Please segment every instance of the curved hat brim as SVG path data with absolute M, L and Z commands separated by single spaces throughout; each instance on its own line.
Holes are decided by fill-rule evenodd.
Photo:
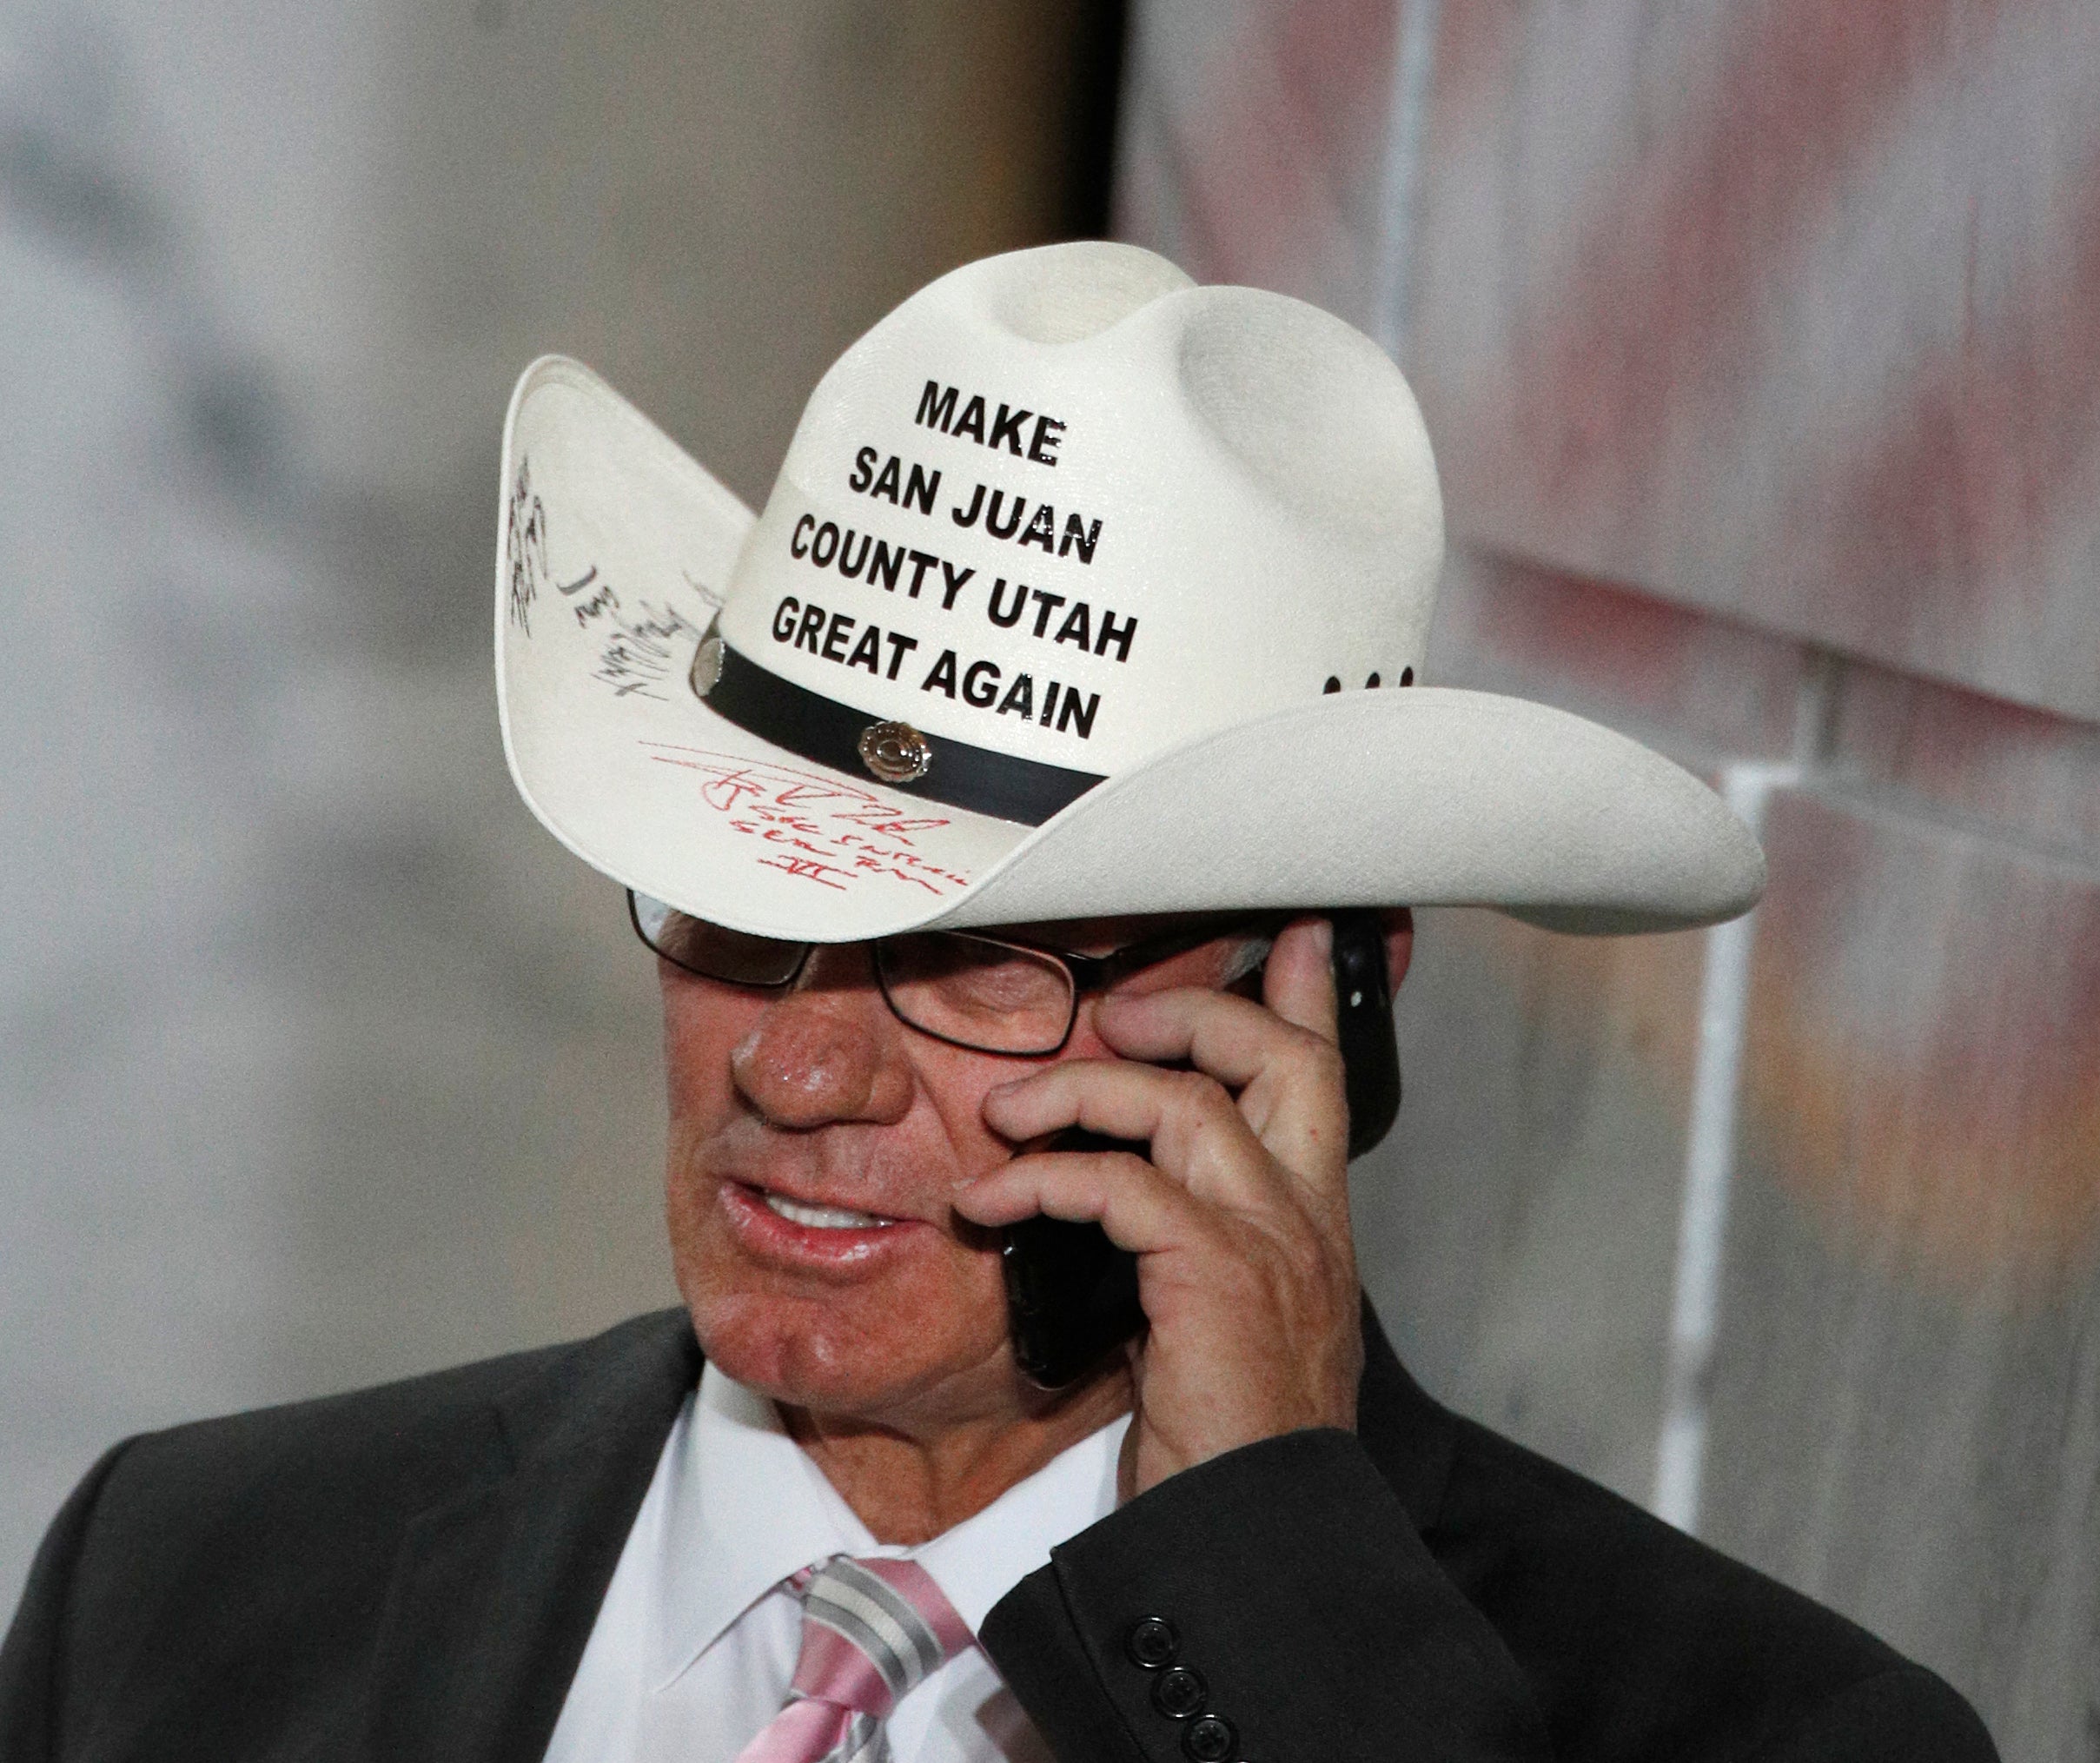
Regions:
M 1528 700 L 1433 686 L 1335 694 L 1188 742 L 1109 779 L 1036 829 L 906 795 L 809 761 L 732 725 L 691 690 L 686 672 L 754 516 L 739 500 L 587 369 L 550 357 L 521 378 L 505 430 L 506 506 L 495 616 L 499 699 L 507 753 L 516 784 L 539 819 L 582 858 L 622 883 L 745 932 L 813 941 L 849 941 L 931 925 L 988 925 L 1128 913 L 1298 906 L 1469 905 L 1494 907 L 1564 930 L 1606 933 L 1689 927 L 1731 918 L 1756 902 L 1765 875 L 1757 841 L 1710 790 L 1671 761 L 1608 729 Z

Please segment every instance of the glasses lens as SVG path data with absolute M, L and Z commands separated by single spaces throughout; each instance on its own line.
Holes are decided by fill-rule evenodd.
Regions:
M 1045 1054 L 1063 1044 L 1071 1021 L 1075 991 L 1070 970 L 1050 954 L 957 932 L 927 932 L 887 938 L 878 945 L 878 970 L 894 1011 L 911 1025 L 948 1040 L 985 1051 Z
M 689 971 L 727 983 L 765 986 L 785 984 L 796 976 L 806 949 L 804 944 L 748 935 L 707 922 L 648 896 L 635 891 L 630 895 L 633 922 L 642 939 L 652 950 Z

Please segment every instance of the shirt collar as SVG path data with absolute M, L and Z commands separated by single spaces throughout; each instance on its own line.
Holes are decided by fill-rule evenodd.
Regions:
M 1116 1510 L 1121 1445 L 1131 1417 L 1125 1414 L 1076 1443 L 973 1516 L 916 1548 L 882 1551 L 906 1554 L 925 1568 L 975 1634 L 990 1610 L 1023 1577 L 1050 1562 L 1051 1549 Z
M 990 1610 L 1023 1576 L 1048 1561 L 1050 1548 L 1116 1509 L 1118 1455 L 1129 1416 L 1124 1415 L 1067 1449 L 984 1510 L 925 1544 L 911 1548 L 878 1545 L 814 1463 L 789 1436 L 772 1402 L 706 1365 L 688 1422 L 672 1431 L 652 1680 L 661 1687 L 678 1676 L 753 1605 L 798 1569 L 833 1554 L 905 1556 L 923 1565 L 974 1634 Z

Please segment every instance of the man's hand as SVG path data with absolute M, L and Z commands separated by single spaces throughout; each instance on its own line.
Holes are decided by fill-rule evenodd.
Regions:
M 1077 1123 L 1104 1135 L 1149 1143 L 1150 1161 L 1129 1154 L 1040 1152 L 1020 1157 L 959 1192 L 957 1210 L 982 1225 L 1002 1226 L 1034 1214 L 1100 1222 L 1112 1240 L 1136 1254 L 1149 1336 L 1135 1358 L 1136 1409 L 1124 1460 L 1129 1493 L 1141 1493 L 1173 1474 L 1243 1444 L 1306 1427 L 1353 1428 L 1362 1352 L 1346 1184 L 1348 1123 L 1327 921 L 1297 920 L 1277 938 L 1264 976 L 1265 1007 L 1222 991 L 1187 989 L 1098 1000 L 1094 1026 L 1120 1061 L 1069 1060 L 989 1092 L 984 1119 L 1004 1137 L 1024 1141 Z M 1194 1071 L 1161 1070 L 1157 1062 L 1188 1062 Z

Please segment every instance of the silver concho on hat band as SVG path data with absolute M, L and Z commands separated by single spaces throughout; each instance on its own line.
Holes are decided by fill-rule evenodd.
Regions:
M 879 780 L 892 784 L 910 783 L 924 777 L 930 768 L 933 752 L 927 739 L 907 723 L 886 719 L 871 724 L 858 736 L 858 751 L 866 769 Z
M 723 669 L 724 642 L 714 623 L 711 623 L 697 647 L 689 673 L 689 684 L 695 696 L 706 699 L 719 681 Z

